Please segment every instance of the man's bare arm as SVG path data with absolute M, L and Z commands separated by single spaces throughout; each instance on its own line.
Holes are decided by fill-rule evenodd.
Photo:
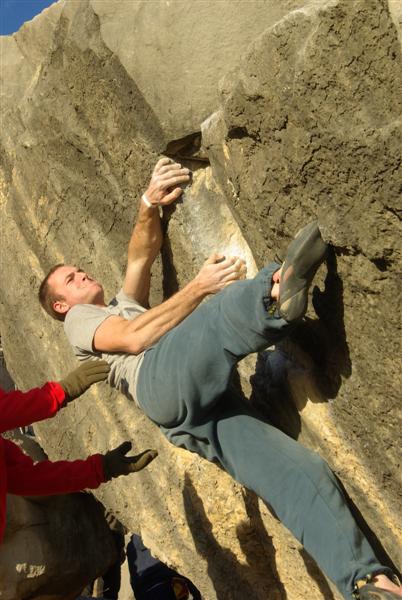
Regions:
M 204 264 L 197 276 L 179 292 L 158 306 L 151 309 L 132 320 L 127 320 L 119 316 L 111 316 L 100 325 L 94 335 L 94 347 L 97 351 L 106 352 L 120 352 L 138 354 L 156 342 L 166 333 L 177 325 L 194 310 L 207 295 L 216 293 L 237 280 L 244 278 L 246 271 L 245 262 L 236 257 L 226 259 L 219 255 L 212 255 Z
M 161 225 L 158 207 L 170 204 L 179 198 L 183 191 L 180 185 L 186 183 L 190 180 L 190 170 L 181 167 L 180 163 L 175 163 L 167 158 L 162 158 L 156 165 L 148 188 L 145 193 L 146 202 L 152 204 L 149 206 L 141 199 L 137 218 L 129 244 L 127 268 L 123 287 L 123 291 L 129 296 L 136 299 L 139 303 L 146 307 L 148 306 L 151 271 L 152 266 L 160 250 L 163 241 Z

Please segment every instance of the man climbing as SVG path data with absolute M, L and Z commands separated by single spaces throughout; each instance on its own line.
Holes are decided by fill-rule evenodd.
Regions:
M 47 460 L 36 463 L 19 448 L 16 444 L 0 436 L 0 545 L 3 538 L 6 521 L 6 493 L 25 496 L 43 496 L 76 492 L 89 488 L 97 488 L 100 484 L 120 475 L 125 475 L 143 469 L 156 455 L 156 451 L 148 450 L 134 457 L 126 456 L 131 447 L 131 442 L 126 442 L 104 455 L 98 454 L 89 457 L 85 460 L 51 462 Z M 61 382 L 47 382 L 43 387 L 31 389 L 27 392 L 16 391 L 6 392 L 0 389 L 0 433 L 54 416 L 62 408 L 85 392 L 93 384 L 106 379 L 109 369 L 106 361 L 88 361 L 68 374 Z
M 393 576 L 387 567 L 381 565 L 352 517 L 337 479 L 322 459 L 262 420 L 231 383 L 231 375 L 238 361 L 250 353 L 259 351 L 283 339 L 305 314 L 309 286 L 328 249 L 315 222 L 301 230 L 289 247 L 283 267 L 271 262 L 251 280 L 244 280 L 245 266 L 242 259 L 215 254 L 208 259 L 194 279 L 168 300 L 148 310 L 151 267 L 162 245 L 162 232 L 158 207 L 170 204 L 180 197 L 183 185 L 190 180 L 190 172 L 164 157 L 157 163 L 149 186 L 140 203 L 138 215 L 128 249 L 128 263 L 122 290 L 106 305 L 102 286 L 77 267 L 62 264 L 54 267 L 42 283 L 39 294 L 42 305 L 50 315 L 64 322 L 65 332 L 79 360 L 97 357 L 106 359 L 111 367 L 109 383 L 133 399 L 173 444 L 183 447 L 219 464 L 238 481 L 258 494 L 275 512 L 338 587 L 344 597 L 392 599 L 402 597 L 402 587 L 390 580 Z M 200 304 L 208 296 L 212 296 L 207 302 Z

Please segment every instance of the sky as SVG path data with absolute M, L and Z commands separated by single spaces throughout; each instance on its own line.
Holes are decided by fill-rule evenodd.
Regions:
M 39 14 L 42 10 L 55 2 L 55 0 L 0 0 L 0 35 L 7 35 L 16 32 L 24 22 L 31 20 L 35 15 Z

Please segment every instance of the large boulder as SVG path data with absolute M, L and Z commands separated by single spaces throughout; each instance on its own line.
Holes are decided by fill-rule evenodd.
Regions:
M 397 270 L 401 260 L 397 197 L 401 147 L 400 104 L 401 51 L 399 33 L 385 1 L 219 2 L 170 3 L 118 3 L 94 0 L 55 5 L 13 37 L 3 39 L 5 73 L 15 72 L 15 87 L 4 82 L 2 154 L 2 215 L 3 279 L 0 308 L 0 329 L 10 371 L 20 387 L 30 387 L 47 378 L 57 378 L 75 363 L 59 324 L 45 318 L 35 299 L 39 282 L 49 267 L 60 261 L 77 263 L 105 283 L 109 298 L 118 290 L 124 272 L 126 248 L 139 198 L 158 154 L 165 149 L 195 169 L 194 183 L 174 210 L 164 212 L 167 240 L 154 274 L 153 297 L 157 302 L 193 276 L 203 260 L 213 249 L 246 257 L 250 273 L 284 248 L 299 226 L 318 217 L 325 237 L 335 246 L 326 268 L 322 267 L 309 316 L 289 342 L 241 365 L 242 387 L 277 424 L 326 456 L 362 513 L 362 523 L 383 559 L 399 561 L 401 525 L 398 521 L 398 434 L 397 393 L 401 377 L 395 361 L 400 331 L 397 309 Z M 281 598 L 286 593 L 291 600 L 340 598 L 313 562 L 262 503 L 215 466 L 187 452 L 173 448 L 137 408 L 103 384 L 35 430 L 51 458 L 74 457 L 105 450 L 128 438 L 137 448 L 158 447 L 160 457 L 144 471 L 102 487 L 97 495 L 131 531 L 138 531 L 155 554 L 194 580 L 206 599 Z M 193 134 L 202 129 L 203 148 Z M 230 28 L 220 15 L 226 11 Z
M 336 2 L 318 10 L 313 8 L 292 12 L 257 40 L 240 64 L 236 77 L 226 78 L 222 85 L 221 107 L 203 126 L 203 139 L 218 181 L 232 200 L 231 207 L 259 265 L 276 252 L 282 257 L 291 235 L 302 223 L 318 217 L 322 233 L 332 246 L 321 291 L 315 290 L 311 313 L 294 337 L 299 348 L 285 346 L 297 369 L 290 373 L 289 382 L 301 419 L 314 446 L 319 447 L 345 483 L 349 485 L 360 509 L 371 517 L 387 548 L 400 557 L 400 531 L 397 516 L 400 488 L 398 436 L 401 424 L 399 407 L 402 378 L 397 359 L 401 348 L 400 277 L 402 247 L 401 236 L 402 79 L 400 41 L 386 2 L 371 0 L 363 2 Z M 271 408 L 270 413 L 273 419 L 279 413 Z

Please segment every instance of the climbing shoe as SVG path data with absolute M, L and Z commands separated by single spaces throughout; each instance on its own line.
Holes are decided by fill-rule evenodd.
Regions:
M 401 596 L 394 593 L 377 587 L 372 584 L 367 584 L 359 589 L 358 596 L 359 600 L 401 600 Z
M 373 586 L 372 582 L 376 575 L 382 574 L 380 572 L 367 574 L 363 579 L 358 580 L 355 585 L 352 596 L 356 599 L 361 600 L 394 600 L 401 599 L 401 596 L 380 587 Z M 397 576 L 387 570 L 386 574 L 389 579 L 399 587 L 402 586 Z
M 284 263 L 281 269 L 281 278 L 280 282 L 278 307 L 280 316 L 289 322 L 294 321 L 303 317 L 307 309 L 308 295 L 308 289 L 318 268 L 324 259 L 328 248 L 327 244 L 323 240 L 317 222 L 312 222 L 299 231 L 290 245 L 287 252 Z

